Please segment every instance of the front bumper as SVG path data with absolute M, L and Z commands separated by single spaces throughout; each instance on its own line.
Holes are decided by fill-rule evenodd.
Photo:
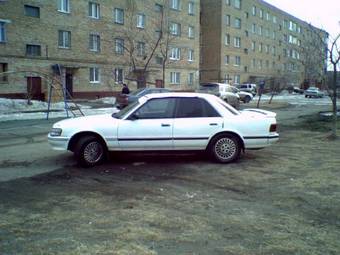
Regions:
M 48 141 L 51 146 L 54 150 L 67 150 L 69 141 L 69 138 L 67 137 L 56 137 L 48 135 Z

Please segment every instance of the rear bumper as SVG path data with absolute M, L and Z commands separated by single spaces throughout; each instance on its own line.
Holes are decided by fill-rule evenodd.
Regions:
M 267 147 L 279 141 L 279 134 L 272 134 L 274 135 L 265 136 L 261 136 L 243 137 L 245 144 L 245 149 L 258 149 L 262 148 Z

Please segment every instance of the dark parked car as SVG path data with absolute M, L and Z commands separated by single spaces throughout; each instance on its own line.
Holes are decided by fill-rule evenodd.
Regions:
M 163 93 L 170 92 L 170 90 L 165 88 L 142 88 L 138 89 L 129 94 L 124 94 L 120 93 L 117 97 L 116 100 L 116 104 L 115 104 L 117 108 L 121 109 L 132 103 L 136 101 L 141 97 L 148 94 L 159 93 Z

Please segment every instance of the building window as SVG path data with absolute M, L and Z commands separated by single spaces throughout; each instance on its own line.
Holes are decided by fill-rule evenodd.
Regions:
M 171 9 L 180 10 L 180 0 L 170 0 L 170 7 Z
M 261 26 L 259 26 L 258 34 L 261 35 L 262 35 L 263 31 L 263 27 Z
M 239 18 L 235 18 L 234 23 L 234 27 L 240 29 L 241 27 L 241 19 Z
M 123 83 L 124 81 L 124 72 L 122 68 L 115 68 L 115 72 L 114 70 L 115 75 L 114 80 L 115 78 L 115 82 L 119 83 Z
M 256 33 L 256 24 L 254 22 L 252 25 L 252 33 Z
M 229 55 L 225 55 L 227 56 L 224 56 L 224 64 L 227 65 L 229 64 L 229 59 L 230 61 Z
M 264 30 L 264 34 L 266 37 L 270 37 L 270 33 L 269 29 L 265 28 Z
M 100 50 L 100 36 L 97 34 L 90 34 L 89 37 L 89 47 L 90 51 L 97 52 L 101 51 Z
M 72 32 L 68 31 L 59 30 L 58 33 L 58 47 L 61 48 L 70 48 L 71 46 L 71 33 Z
M 171 48 L 170 53 L 169 59 L 170 58 L 172 60 L 180 60 L 180 48 L 174 47 L 175 48 Z
M 194 60 L 194 50 L 190 49 L 188 51 L 188 61 L 193 62 Z
M 137 27 L 140 28 L 145 28 L 145 15 L 143 14 L 137 14 Z
M 155 6 L 155 11 L 158 12 L 163 12 L 163 5 L 156 3 Z
M 267 11 L 266 16 L 266 20 L 269 21 L 270 19 L 270 15 Z
M 272 16 L 273 22 L 274 23 L 276 24 L 277 22 L 277 17 L 276 16 Z
M 276 53 L 276 47 L 274 45 L 272 48 L 272 53 L 275 57 Z
M 194 38 L 195 37 L 194 28 L 193 26 L 189 26 L 188 29 L 188 37 L 190 38 Z
M 58 11 L 61 12 L 69 13 L 70 11 L 69 0 L 58 0 Z
M 224 23 L 226 26 L 230 26 L 230 15 L 224 15 Z
M 239 37 L 235 37 L 234 40 L 234 47 L 239 48 L 241 47 L 241 38 Z
M 29 56 L 41 56 L 41 47 L 42 46 L 38 45 L 27 44 L 26 47 L 26 55 Z
M 255 68 L 256 64 L 256 59 L 252 59 L 251 63 L 251 67 L 254 68 Z
M 123 9 L 115 8 L 114 11 L 114 22 L 117 24 L 124 24 L 124 11 Z
M 28 5 L 24 5 L 25 13 L 26 16 L 35 17 L 40 18 L 40 8 L 38 7 Z
M 137 45 L 137 52 L 138 56 L 143 56 L 147 55 L 145 53 L 145 43 L 143 42 L 138 42 Z
M 89 70 L 90 74 L 89 72 L 89 77 L 90 83 L 99 83 L 100 81 L 100 71 L 98 67 L 91 67 Z
M 226 34 L 225 37 L 224 42 L 226 46 L 230 44 L 230 34 Z
M 170 83 L 173 84 L 180 84 L 180 72 L 170 72 Z
M 194 81 L 194 73 L 189 73 L 188 76 L 188 85 L 193 85 Z
M 88 12 L 89 17 L 96 19 L 99 19 L 100 15 L 100 5 L 97 3 L 91 2 L 90 1 L 88 6 L 89 8 L 89 14 Z
M 115 53 L 118 54 L 124 54 L 124 39 L 116 38 L 115 41 Z
M 234 78 L 234 83 L 236 84 L 240 84 L 240 75 L 235 75 Z
M 234 7 L 238 9 L 241 9 L 241 0 L 235 0 L 234 3 Z
M 256 42 L 254 41 L 252 41 L 251 46 L 252 51 L 255 51 L 256 47 Z
M 229 6 L 230 4 L 230 0 L 225 0 L 225 4 Z
M 181 24 L 176 23 L 172 22 L 170 24 L 170 32 L 172 35 L 179 36 L 181 35 Z
M 263 50 L 263 44 L 261 43 L 259 43 L 259 52 L 262 52 Z
M 252 15 L 255 16 L 256 16 L 256 6 L 253 6 L 252 9 Z
M 162 65 L 163 63 L 163 58 L 159 56 L 156 56 L 155 59 L 155 63 L 159 65 Z
M 7 72 L 8 70 L 8 64 L 6 63 L 0 63 L 0 73 Z M 8 82 L 8 77 L 7 75 L 3 75 L 1 76 L 0 74 L 0 82 Z
M 259 16 L 262 20 L 263 18 L 263 10 L 261 8 L 259 11 Z
M 240 66 L 241 64 L 241 57 L 239 56 L 235 56 L 235 66 Z
M 6 40 L 6 37 L 5 22 L 1 22 L 0 20 L 0 42 L 6 42 L 7 38 Z
M 195 13 L 195 6 L 194 2 L 189 2 L 188 5 L 188 14 L 190 15 L 194 15 Z

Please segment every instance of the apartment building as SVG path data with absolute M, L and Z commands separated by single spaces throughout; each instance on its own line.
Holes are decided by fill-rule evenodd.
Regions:
M 199 78 L 199 30 L 200 4 L 199 0 L 74 0 L 11 0 L 9 1 L 0 1 L 0 72 L 7 72 L 0 79 L 0 96 L 13 97 L 26 97 L 28 93 L 37 98 L 46 99 L 49 93 L 49 89 L 53 80 L 58 80 L 66 88 L 70 95 L 76 98 L 89 98 L 113 95 L 122 89 L 121 83 L 128 83 L 130 89 L 134 90 L 141 86 L 152 86 L 165 87 L 175 90 L 194 90 Z
M 201 81 L 215 81 L 233 83 L 238 83 L 280 80 L 282 83 L 300 85 L 305 79 L 315 83 L 326 70 L 326 51 L 328 34 L 324 31 L 314 27 L 299 19 L 261 0 L 201 0 L 201 66 L 200 71 Z M 313 68 L 313 72 L 309 71 Z

